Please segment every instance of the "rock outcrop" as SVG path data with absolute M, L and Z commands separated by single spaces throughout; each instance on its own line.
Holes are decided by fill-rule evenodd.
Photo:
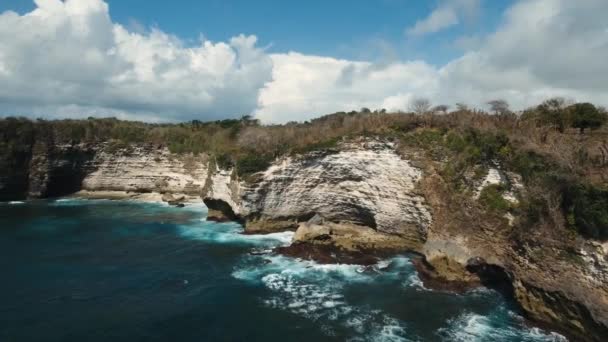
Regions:
M 117 191 L 137 193 L 168 193 L 200 196 L 205 185 L 208 174 L 208 159 L 206 155 L 195 156 L 171 154 L 166 148 L 149 145 L 141 145 L 116 148 L 109 143 L 87 144 L 54 144 L 52 140 L 39 139 L 35 142 L 30 149 L 17 155 L 0 157 L 0 199 L 13 200 L 28 198 L 42 198 L 64 196 L 83 190 L 92 192 L 99 191 Z
M 166 148 L 150 145 L 116 147 L 109 143 L 89 144 L 55 144 L 51 138 L 37 140 L 27 148 L 11 150 L 11 155 L 0 156 L 0 200 L 13 200 L 67 195 L 80 190 L 95 192 L 109 191 L 140 194 L 153 193 L 163 194 L 164 201 L 181 204 L 182 194 L 202 197 L 209 210 L 208 218 L 220 221 L 229 220 L 242 222 L 246 233 L 267 233 L 288 230 L 296 231 L 293 244 L 279 251 L 288 255 L 332 261 L 370 263 L 385 253 L 411 251 L 423 256 L 418 264 L 423 279 L 450 288 L 482 284 L 497 288 L 517 301 L 526 315 L 535 322 L 558 329 L 577 340 L 602 341 L 608 334 L 608 244 L 580 238 L 563 229 L 541 229 L 523 232 L 516 230 L 517 217 L 489 212 L 478 203 L 478 195 L 484 187 L 500 184 L 508 201 L 515 205 L 523 188 L 517 175 L 507 173 L 497 166 L 464 193 L 455 193 L 440 175 L 441 161 L 429 160 L 416 151 L 405 151 L 384 140 L 363 138 L 340 143 L 335 149 L 279 158 L 265 171 L 240 179 L 235 170 L 222 170 L 206 156 L 173 155 Z
M 438 165 L 413 153 L 406 159 L 397 154 L 392 143 L 370 139 L 341 143 L 334 151 L 316 152 L 278 159 L 268 170 L 248 177 L 247 181 L 238 179 L 234 171 L 211 170 L 203 197 L 216 218 L 238 220 L 244 223 L 246 233 L 253 233 L 297 230 L 292 246 L 280 249 L 282 253 L 325 261 L 370 262 L 369 256 L 384 251 L 412 251 L 424 256 L 420 264 L 422 277 L 439 284 L 453 284 L 442 288 L 462 288 L 482 284 L 496 288 L 516 300 L 529 318 L 541 325 L 545 324 L 578 340 L 601 341 L 608 333 L 608 261 L 605 246 L 584 240 L 566 240 L 561 232 L 527 237 L 514 237 L 513 218 L 505 219 L 503 214 L 484 214 L 476 198 L 483 187 L 499 183 L 506 187 L 506 199 L 516 205 L 519 191 L 524 191 L 518 176 L 494 169 L 465 195 L 453 194 L 437 171 Z M 580 256 L 573 261 L 570 253 L 563 253 L 574 246 Z
M 82 189 L 90 191 L 109 190 L 117 191 L 142 192 L 175 193 L 193 195 L 200 195 L 204 187 L 208 173 L 208 159 L 206 155 L 197 156 L 189 155 L 181 156 L 172 154 L 165 148 L 147 145 L 110 150 L 106 145 L 101 147 L 87 166 L 90 171 L 82 181 Z
M 369 227 L 383 233 L 403 236 L 419 241 L 424 239 L 426 228 L 432 223 L 432 216 L 423 196 L 416 189 L 416 184 L 422 175 L 421 171 L 397 155 L 390 143 L 369 140 L 352 143 L 343 143 L 336 152 L 315 152 L 297 157 L 288 157 L 278 160 L 266 171 L 256 175 L 252 182 L 239 182 L 228 172 L 218 172 L 209 178 L 208 190 L 205 195 L 205 202 L 222 201 L 231 208 L 231 214 L 244 218 L 247 232 L 269 232 L 288 229 L 296 230 L 300 222 L 304 222 L 318 214 L 329 222 L 345 223 Z

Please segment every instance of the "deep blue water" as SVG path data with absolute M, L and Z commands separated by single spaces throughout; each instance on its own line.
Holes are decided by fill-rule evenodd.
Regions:
M 450 294 L 428 290 L 423 287 L 406 255 L 386 260 L 374 270 L 362 272 L 359 267 L 350 265 L 324 265 L 268 254 L 264 255 L 250 254 L 252 250 L 259 251 L 290 242 L 291 232 L 264 236 L 243 236 L 239 225 L 205 222 L 205 208 L 190 207 L 179 209 L 156 204 L 113 201 L 58 200 L 0 205 L 0 341 L 390 341 L 559 341 L 562 337 L 527 326 L 517 312 L 496 293 L 489 290 L 476 290 L 463 295 Z

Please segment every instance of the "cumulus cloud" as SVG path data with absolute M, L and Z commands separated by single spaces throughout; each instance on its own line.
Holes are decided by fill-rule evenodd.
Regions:
M 428 17 L 418 21 L 411 27 L 406 30 L 406 34 L 410 36 L 419 36 L 437 32 L 455 25 L 459 24 L 462 18 L 471 18 L 477 15 L 480 7 L 480 0 L 445 0 L 440 2 L 439 6 L 432 11 Z
M 478 50 L 469 52 L 460 58 L 444 66 L 441 71 L 442 86 L 439 92 L 445 100 L 458 99 L 478 104 L 489 98 L 501 97 L 510 100 L 516 107 L 521 108 L 542 100 L 548 96 L 565 96 L 581 101 L 591 101 L 606 105 L 608 92 L 608 83 L 606 79 L 608 67 L 604 60 L 608 53 L 608 24 L 602 16 L 608 9 L 608 2 L 601 0 L 570 1 L 566 0 L 525 0 L 519 2 L 507 11 L 504 23 L 497 31 L 486 38 Z
M 430 96 L 437 86 L 438 76 L 437 71 L 425 62 L 419 61 L 381 65 L 365 62 L 359 62 L 323 57 L 291 53 L 271 55 L 274 63 L 273 80 L 260 92 L 259 107 L 255 116 L 266 122 L 283 122 L 295 120 L 302 120 L 328 113 L 344 110 L 358 109 L 362 107 L 381 108 L 396 110 L 403 108 L 414 94 Z
M 132 32 L 110 20 L 107 3 L 101 0 L 36 0 L 36 9 L 24 15 L 8 12 L 0 15 L 0 108 L 5 113 L 23 111 L 27 114 L 48 112 L 69 114 L 73 116 L 101 115 L 106 114 L 160 120 L 214 119 L 250 113 L 256 108 L 259 89 L 271 78 L 272 61 L 256 44 L 256 36 L 237 36 L 226 42 L 201 41 L 198 46 L 187 46 L 180 39 L 156 29 L 143 33 Z
M 608 24 L 603 17 L 608 11 L 608 2 L 601 0 L 570 1 L 566 0 L 521 0 L 505 13 L 503 22 L 497 31 L 485 37 L 476 38 L 476 48 L 467 52 L 461 57 L 443 66 L 437 67 L 422 62 L 396 62 L 384 65 L 294 54 L 272 55 L 275 66 L 272 80 L 260 94 L 260 107 L 256 113 L 262 120 L 279 122 L 306 119 L 325 113 L 365 107 L 407 110 L 412 98 L 427 97 L 435 104 L 452 104 L 460 102 L 483 109 L 490 99 L 506 99 L 514 109 L 523 109 L 553 96 L 561 96 L 580 101 L 589 101 L 602 105 L 608 105 L 608 64 L 604 61 L 608 53 Z
M 283 122 L 308 119 L 324 114 L 367 107 L 373 109 L 406 110 L 413 98 L 427 97 L 435 104 L 465 103 L 482 108 L 487 101 L 499 98 L 507 100 L 515 110 L 536 104 L 550 96 L 559 96 L 608 106 L 608 62 L 608 23 L 603 16 L 608 10 L 608 2 L 604 0 L 518 0 L 504 15 L 496 32 L 483 36 L 476 36 L 462 56 L 440 67 L 421 61 L 364 62 L 301 54 L 296 52 L 271 54 L 257 47 L 255 36 L 237 36 L 226 42 L 202 41 L 194 47 L 158 29 L 129 29 L 110 20 L 107 3 L 100 0 L 37 0 L 35 10 L 22 16 L 9 11 L 0 15 L 0 115 L 19 114 L 56 118 L 64 117 L 111 116 L 149 121 L 206 120 L 253 114 L 265 122 Z M 447 0 L 439 5 L 460 4 L 458 18 L 473 12 L 477 1 Z

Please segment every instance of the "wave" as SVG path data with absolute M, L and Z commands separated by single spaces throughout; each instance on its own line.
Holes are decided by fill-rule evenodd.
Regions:
M 347 336 L 357 336 L 351 341 L 400 341 L 419 340 L 408 327 L 406 323 L 381 310 L 372 309 L 366 304 L 355 304 L 345 296 L 349 286 L 358 284 L 387 283 L 401 284 L 406 288 L 424 289 L 409 258 L 402 256 L 384 260 L 372 267 L 344 264 L 335 264 L 325 265 L 310 261 L 269 254 L 269 255 L 251 255 L 244 257 L 240 264 L 235 267 L 232 277 L 262 286 L 270 292 L 262 300 L 264 305 L 274 309 L 286 311 L 318 323 L 321 330 L 330 337 L 345 331 Z M 490 314 L 466 313 L 446 321 L 446 326 L 437 330 L 435 334 L 443 341 L 499 341 L 562 342 L 567 340 L 561 335 L 525 326 L 523 318 L 503 304 L 499 304 Z M 480 289 L 462 295 L 473 298 L 481 296 L 499 296 L 495 291 Z
M 465 313 L 454 319 L 448 321 L 448 327 L 439 329 L 438 334 L 445 341 L 464 341 L 468 342 L 479 341 L 526 341 L 567 342 L 567 339 L 563 336 L 553 332 L 547 332 L 538 328 L 531 328 L 520 325 L 509 325 L 505 324 L 504 311 L 500 309 L 495 312 L 487 316 L 471 313 Z M 523 322 L 523 318 L 509 310 L 506 315 Z
M 112 201 L 105 199 L 93 199 L 79 198 L 73 197 L 75 198 L 61 198 L 52 200 L 49 204 L 49 205 L 54 206 L 73 206 L 91 204 L 96 204 L 109 203 Z
M 270 291 L 270 296 L 263 300 L 263 304 L 274 309 L 286 311 L 320 323 L 322 331 L 331 337 L 342 331 L 351 331 L 347 335 L 358 336 L 351 341 L 408 341 L 406 324 L 380 310 L 374 310 L 349 303 L 343 293 L 346 285 L 356 283 L 370 283 L 375 281 L 390 280 L 397 282 L 407 273 L 413 271 L 407 267 L 411 264 L 407 257 L 397 257 L 385 260 L 372 267 L 362 267 L 358 265 L 342 264 L 319 264 L 313 261 L 296 259 L 279 255 L 268 255 L 264 256 L 247 256 L 232 274 L 235 278 L 261 285 Z
M 242 226 L 236 223 L 219 223 L 207 221 L 203 221 L 199 224 L 193 225 L 186 225 L 180 226 L 179 234 L 183 237 L 191 239 L 223 244 L 242 244 L 268 248 L 288 245 L 291 243 L 294 233 L 292 232 L 284 232 L 262 235 L 248 235 L 242 234 Z
M 25 202 L 23 201 L 11 201 L 7 203 L 10 205 L 18 205 L 25 204 Z

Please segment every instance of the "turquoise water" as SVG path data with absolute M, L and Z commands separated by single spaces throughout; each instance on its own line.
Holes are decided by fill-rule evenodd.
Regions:
M 527 326 L 513 307 L 493 291 L 481 289 L 461 295 L 432 291 L 423 287 L 407 255 L 387 259 L 373 269 L 365 270 L 353 265 L 324 265 L 263 253 L 273 247 L 289 243 L 292 233 L 252 236 L 240 235 L 241 228 L 238 224 L 205 222 L 205 208 L 192 206 L 181 209 L 152 204 L 118 201 L 59 200 L 22 203 L 0 203 L 0 267 L 2 274 L 0 285 L 0 341 L 345 341 L 563 341 L 561 336 Z

